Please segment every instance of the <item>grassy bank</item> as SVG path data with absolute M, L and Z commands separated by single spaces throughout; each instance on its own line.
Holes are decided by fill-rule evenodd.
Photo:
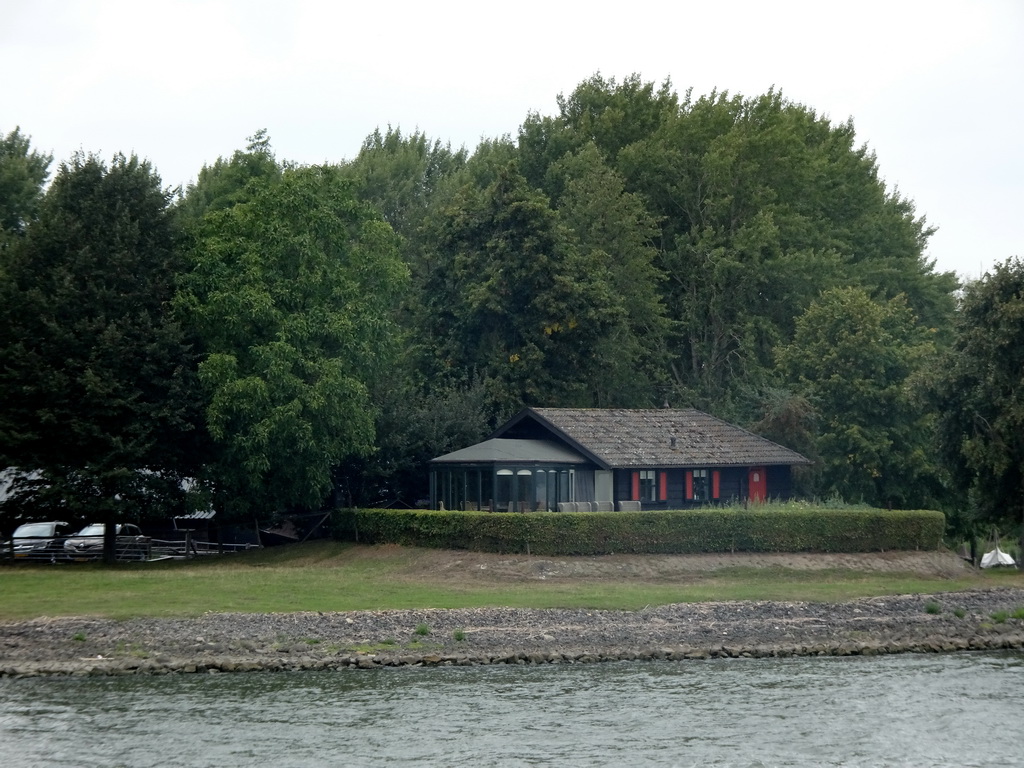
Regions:
M 494 573 L 494 557 L 470 553 L 433 551 L 393 546 L 372 547 L 324 541 L 197 561 L 116 565 L 15 566 L 0 568 L 0 621 L 46 616 L 94 615 L 121 618 L 140 616 L 192 616 L 207 612 L 273 612 L 482 607 L 633 609 L 678 602 L 740 600 L 836 601 L 866 596 L 959 590 L 990 586 L 1024 586 L 1024 576 L 1015 571 L 977 573 L 968 571 L 953 576 L 843 569 L 817 570 L 735 567 L 666 576 L 656 572 L 624 578 L 615 574 L 614 560 L 580 558 L 590 563 L 599 562 L 605 567 L 600 575 L 531 572 L 512 578 Z M 529 567 L 542 565 L 537 559 L 526 561 Z

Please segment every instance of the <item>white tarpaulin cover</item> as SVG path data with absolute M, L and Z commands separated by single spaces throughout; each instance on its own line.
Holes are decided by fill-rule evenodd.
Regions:
M 1001 551 L 998 547 L 982 556 L 981 565 L 982 568 L 988 568 L 999 565 L 1010 566 L 1016 565 L 1014 559 L 1009 555 Z

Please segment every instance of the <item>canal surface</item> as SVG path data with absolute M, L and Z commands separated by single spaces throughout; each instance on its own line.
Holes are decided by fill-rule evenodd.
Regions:
M 966 653 L 945 655 L 516 666 L 102 678 L 0 679 L 0 764 L 7 766 L 373 766 L 396 765 L 425 766 L 975 766 L 1020 765 L 1024 750 L 1024 653 Z

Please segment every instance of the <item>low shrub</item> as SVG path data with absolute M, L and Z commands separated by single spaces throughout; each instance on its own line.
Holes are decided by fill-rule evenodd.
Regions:
M 505 513 L 377 509 L 342 510 L 335 515 L 335 537 L 367 543 L 544 555 L 653 554 L 676 554 L 714 552 L 861 552 L 895 550 L 935 549 L 940 543 L 944 527 L 944 515 L 934 511 L 898 511 L 863 508 L 834 510 L 797 502 L 768 504 L 746 508 L 741 506 L 642 512 L 570 513 Z

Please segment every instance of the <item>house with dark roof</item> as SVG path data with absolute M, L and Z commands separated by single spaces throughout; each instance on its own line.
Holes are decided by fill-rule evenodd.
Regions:
M 789 498 L 792 494 L 791 467 L 812 463 L 799 453 L 693 408 L 652 410 L 526 408 L 501 427 L 485 441 L 431 460 L 431 508 L 504 511 L 550 511 L 673 509 L 739 501 L 760 501 L 770 498 Z

